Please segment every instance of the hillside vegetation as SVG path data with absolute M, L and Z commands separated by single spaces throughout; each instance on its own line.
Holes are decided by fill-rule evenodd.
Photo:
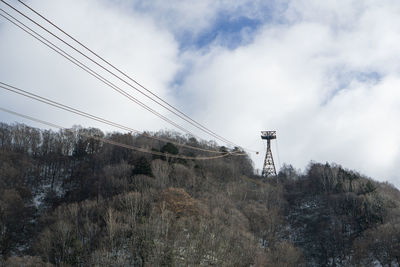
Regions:
M 85 136 L 92 135 L 150 150 L 190 156 L 205 156 L 210 154 L 171 144 L 177 142 L 208 149 L 229 151 L 210 142 L 203 142 L 171 132 L 150 133 L 139 135 L 115 133 L 105 134 L 97 129 L 74 128 L 81 135 L 65 131 L 40 130 L 20 124 L 0 124 L 0 265 L 5 266 L 263 266 L 400 266 L 400 192 L 389 184 L 377 182 L 334 164 L 311 163 L 302 174 L 289 165 L 283 167 L 276 178 L 264 179 L 254 174 L 251 160 L 246 156 L 233 156 L 205 161 L 176 159 L 139 152 L 103 143 Z M 149 139 L 147 134 L 170 139 L 171 143 Z

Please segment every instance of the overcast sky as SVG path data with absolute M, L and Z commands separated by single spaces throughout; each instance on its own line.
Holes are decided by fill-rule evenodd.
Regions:
M 287 163 L 304 170 L 310 161 L 334 162 L 381 181 L 388 181 L 400 188 L 400 4 L 398 0 L 363 1 L 339 0 L 272 0 L 268 1 L 188 0 L 32 0 L 26 2 L 147 87 L 214 131 L 242 146 L 261 151 L 259 155 L 251 154 L 256 168 L 262 168 L 265 146 L 260 137 L 260 130 L 277 130 L 278 140 L 272 145 L 277 166 Z M 140 130 L 173 129 L 169 125 L 137 106 L 73 65 L 0 17 L 0 81 L 4 82 Z M 53 109 L 4 91 L 0 89 L 0 106 L 30 115 L 69 127 L 74 124 L 99 127 L 105 130 L 115 130 L 70 114 Z M 41 126 L 1 112 L 0 120 L 4 122 L 24 122 L 30 125 Z M 211 138 L 180 122 L 205 140 Z M 118 83 L 135 96 L 141 97 L 124 84 Z M 8 0 L 24 11 L 30 13 L 15 1 Z M 169 114 L 150 103 L 152 107 L 165 115 Z M 9 10 L 2 2 L 0 7 Z

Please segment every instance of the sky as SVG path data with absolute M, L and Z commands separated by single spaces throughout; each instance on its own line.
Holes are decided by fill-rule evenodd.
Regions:
M 297 169 L 305 170 L 310 161 L 336 163 L 380 181 L 387 181 L 400 188 L 400 76 L 400 2 L 396 0 L 366 1 L 340 0 L 240 0 L 236 1 L 220 0 L 169 0 L 26 0 L 28 4 L 155 93 L 214 131 L 241 146 L 259 151 L 259 155 L 250 153 L 256 168 L 261 169 L 265 154 L 265 146 L 260 137 L 261 130 L 277 130 L 277 140 L 272 143 L 273 153 L 278 170 L 284 163 L 293 165 Z M 137 129 L 154 131 L 174 128 L 112 90 L 0 17 L 0 77 L 1 81 Z M 75 125 L 98 127 L 107 131 L 118 130 L 42 105 L 0 89 L 0 106 L 68 127 Z M 178 119 L 145 99 L 135 91 L 98 68 L 92 67 L 164 115 L 177 121 Z M 5 113 L 0 113 L 0 122 L 24 122 L 30 125 L 41 126 Z M 207 141 L 213 138 L 180 121 L 179 123 Z M 7 0 L 22 11 L 32 14 L 15 0 Z M 85 62 L 89 62 L 53 38 L 55 42 Z M 12 12 L 4 4 L 0 3 L 0 8 Z

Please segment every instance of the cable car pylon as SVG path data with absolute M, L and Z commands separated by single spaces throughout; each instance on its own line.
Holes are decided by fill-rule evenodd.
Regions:
M 262 175 L 264 177 L 269 177 L 276 176 L 276 169 L 275 167 L 270 144 L 272 139 L 276 139 L 276 131 L 261 131 L 261 138 L 267 140 L 267 150 L 263 168 Z

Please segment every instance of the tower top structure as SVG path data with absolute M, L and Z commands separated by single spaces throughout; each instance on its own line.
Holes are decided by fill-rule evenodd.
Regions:
M 270 140 L 278 138 L 276 136 L 276 131 L 261 131 L 261 138 L 263 139 Z

